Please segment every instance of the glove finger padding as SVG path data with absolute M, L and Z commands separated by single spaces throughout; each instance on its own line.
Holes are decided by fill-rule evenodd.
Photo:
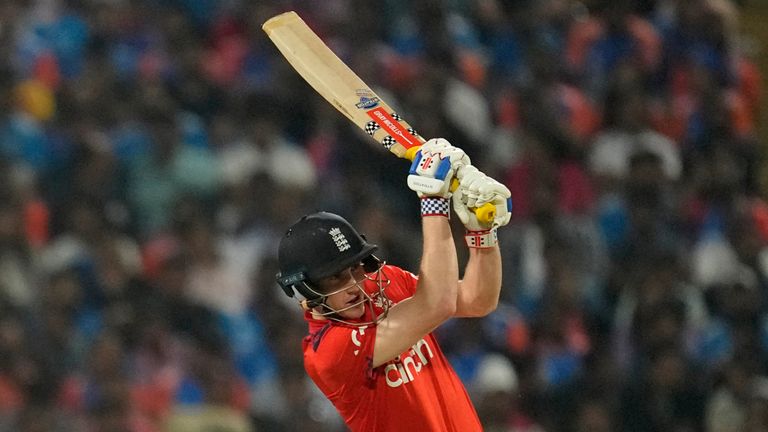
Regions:
M 477 202 L 479 198 L 479 189 L 486 176 L 474 167 L 470 166 L 461 170 L 463 175 L 459 178 L 460 184 L 460 188 L 464 188 L 463 195 L 465 204 L 470 208 L 474 208 L 478 206 Z
M 511 193 L 507 187 L 482 173 L 472 166 L 466 166 L 459 169 L 457 174 L 460 184 L 454 194 L 453 204 L 455 213 L 469 231 L 480 231 L 492 229 L 508 224 L 511 218 Z M 483 206 L 487 202 L 495 206 L 496 210 L 494 219 L 490 224 L 479 221 L 471 209 Z
M 410 169 L 407 181 L 409 188 L 417 192 L 420 197 L 430 196 L 447 198 L 451 197 L 450 184 L 456 170 L 460 167 L 471 163 L 469 157 L 460 149 L 451 145 L 447 140 L 439 138 L 427 141 L 417 152 Z
M 464 194 L 465 190 L 461 186 L 455 190 L 453 194 L 453 208 L 455 213 L 459 219 L 466 227 L 470 222 L 471 217 L 477 220 L 476 218 L 470 209 L 465 203 L 466 202 L 466 198 Z
M 479 183 L 478 192 L 479 197 L 475 205 L 479 207 L 487 203 L 490 203 L 496 207 L 495 216 L 491 226 L 494 228 L 507 225 L 511 218 L 511 208 L 512 210 L 511 194 L 508 188 L 499 182 L 489 177 L 485 178 L 490 181 L 483 183 Z

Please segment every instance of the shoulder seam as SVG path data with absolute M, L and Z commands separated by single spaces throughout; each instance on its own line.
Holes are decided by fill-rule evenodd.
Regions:
M 315 351 L 316 352 L 323 337 L 327 331 L 330 327 L 330 323 L 326 323 L 321 329 L 314 333 L 310 335 L 312 340 L 312 345 L 313 351 Z

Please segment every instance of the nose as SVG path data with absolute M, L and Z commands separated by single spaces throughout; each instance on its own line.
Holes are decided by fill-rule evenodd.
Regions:
M 346 289 L 345 292 L 350 295 L 354 295 L 359 291 L 358 284 L 358 279 L 353 276 L 346 285 Z

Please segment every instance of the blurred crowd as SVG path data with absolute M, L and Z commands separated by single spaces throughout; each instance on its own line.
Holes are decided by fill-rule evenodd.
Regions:
M 760 191 L 761 158 L 758 123 L 763 97 L 754 41 L 740 31 L 743 3 L 729 0 L 440 0 L 356 2 L 349 0 L 4 0 L 0 8 L 0 432 L 342 431 L 339 417 L 304 375 L 299 347 L 306 328 L 296 303 L 282 294 L 274 283 L 276 244 L 286 226 L 302 215 L 317 210 L 336 211 L 354 222 L 390 263 L 416 270 L 420 253 L 418 202 L 404 182 L 408 165 L 369 141 L 300 79 L 261 31 L 261 23 L 277 13 L 295 9 L 348 64 L 425 137 L 444 137 L 467 152 L 476 166 L 508 185 L 513 195 L 513 222 L 499 232 L 505 271 L 500 308 L 484 319 L 451 321 L 438 330 L 443 347 L 469 391 L 488 432 L 592 431 L 768 431 L 768 206 Z

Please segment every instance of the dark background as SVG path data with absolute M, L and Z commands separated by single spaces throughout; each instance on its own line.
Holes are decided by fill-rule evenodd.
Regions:
M 451 321 L 437 330 L 444 349 L 468 388 L 487 431 L 768 431 L 768 204 L 764 201 L 765 86 L 768 7 L 764 1 L 694 0 L 595 1 L 545 0 L 298 1 L 120 0 L 3 1 L 0 6 L 0 431 L 343 431 L 337 413 L 304 376 L 299 346 L 306 329 L 294 301 L 284 296 L 274 282 L 276 245 L 284 229 L 301 215 L 321 209 L 342 213 L 380 247 L 387 261 L 415 271 L 420 253 L 418 203 L 404 182 L 408 165 L 371 142 L 302 81 L 261 32 L 261 23 L 277 13 L 295 9 L 346 62 L 425 137 L 444 137 L 467 151 L 475 165 L 512 189 L 513 221 L 499 232 L 505 268 L 500 308 L 486 319 Z M 458 241 L 463 229 L 454 217 Z

